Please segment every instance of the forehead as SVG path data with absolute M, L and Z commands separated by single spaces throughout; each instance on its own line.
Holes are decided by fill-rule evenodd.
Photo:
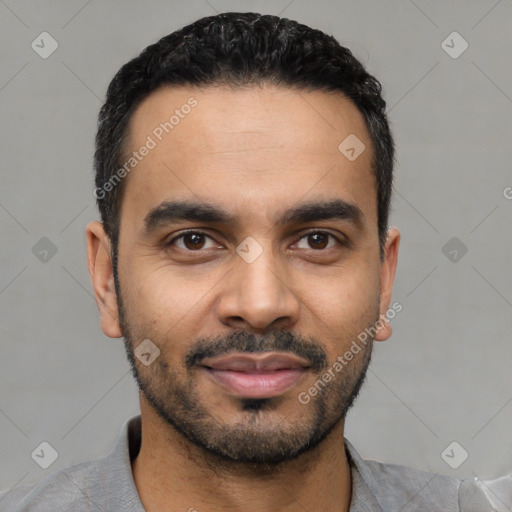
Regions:
M 136 151 L 138 160 L 126 179 L 122 213 L 139 219 L 161 202 L 176 198 L 198 198 L 229 207 L 250 210 L 249 205 L 258 205 L 270 217 L 271 211 L 295 203 L 302 198 L 339 197 L 358 204 L 368 217 L 376 216 L 376 189 L 372 168 L 373 150 L 363 117 L 354 104 L 340 94 L 317 91 L 309 92 L 276 86 L 252 86 L 236 89 L 225 87 L 164 87 L 150 94 L 136 109 L 130 121 L 126 160 Z M 357 152 L 365 148 L 354 161 L 343 153 L 347 146 L 354 146 Z

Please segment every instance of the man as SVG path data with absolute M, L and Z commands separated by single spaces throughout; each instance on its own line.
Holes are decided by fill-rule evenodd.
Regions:
M 385 341 L 391 334 L 390 318 L 401 306 L 391 301 L 400 237 L 398 229 L 388 227 L 394 151 L 379 82 L 334 38 L 293 21 L 250 13 L 226 13 L 200 20 L 160 40 L 121 68 L 109 86 L 96 135 L 96 196 L 102 219 L 87 226 L 88 263 L 105 335 L 124 338 L 128 357 L 140 391 L 141 415 L 126 422 L 113 452 L 101 460 L 83 463 L 48 477 L 35 488 L 11 491 L 6 510 L 197 511 L 432 511 L 487 510 L 487 502 L 479 487 L 449 477 L 362 459 L 344 436 L 344 420 L 365 379 L 374 341 Z

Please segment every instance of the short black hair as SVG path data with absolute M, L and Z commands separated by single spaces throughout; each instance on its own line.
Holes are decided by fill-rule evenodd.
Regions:
M 127 150 L 129 122 L 137 106 L 155 90 L 164 86 L 195 86 L 224 85 L 235 87 L 268 84 L 308 91 L 316 90 L 341 93 L 353 102 L 364 118 L 373 146 L 372 170 L 376 179 L 379 241 L 381 257 L 386 239 L 392 187 L 394 158 L 394 143 L 385 111 L 386 104 L 381 95 L 382 87 L 379 81 L 367 72 L 350 50 L 340 45 L 334 37 L 289 19 L 255 13 L 229 12 L 202 18 L 162 38 L 142 51 L 139 55 L 122 66 L 110 83 L 104 104 L 100 110 L 94 159 L 96 189 L 95 194 L 104 228 L 113 246 L 113 254 L 116 261 L 120 222 L 119 214 L 124 182 L 116 174 L 123 165 L 123 156 Z

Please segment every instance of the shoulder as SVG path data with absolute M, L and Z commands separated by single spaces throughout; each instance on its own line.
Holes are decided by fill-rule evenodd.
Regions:
M 345 440 L 349 455 L 365 483 L 375 497 L 383 511 L 401 510 L 403 512 L 418 512 L 428 510 L 441 510 L 445 512 L 484 512 L 492 510 L 484 494 L 470 481 L 463 481 L 457 478 L 437 473 L 430 472 L 411 467 L 368 459 L 363 459 L 349 442 Z
M 362 464 L 362 473 L 365 480 L 371 487 L 379 502 L 384 510 L 403 509 L 409 511 L 429 510 L 433 509 L 454 512 L 459 512 L 459 491 L 461 483 L 458 479 L 405 466 L 371 460 L 364 460 Z
M 492 506 L 494 511 L 499 512 L 510 512 L 512 504 L 512 473 L 493 480 L 484 480 L 476 479 L 474 485 L 481 489 L 487 497 Z
M 102 471 L 101 459 L 79 463 L 51 474 L 39 482 L 30 484 L 22 485 L 0 492 L 0 512 L 46 512 L 50 510 L 71 510 L 79 512 L 83 510 L 92 510 L 94 489 L 99 481 L 106 476 Z
M 128 510 L 132 512 L 144 510 L 140 501 L 133 479 L 131 468 L 131 457 L 135 455 L 140 447 L 140 437 L 141 431 L 140 414 L 126 421 L 121 429 L 114 447 L 110 453 L 98 459 L 82 462 L 52 473 L 38 483 L 17 486 L 8 491 L 0 492 L 0 512 L 39 512 L 70 511 L 77 512 L 88 511 L 117 512 L 121 510 Z

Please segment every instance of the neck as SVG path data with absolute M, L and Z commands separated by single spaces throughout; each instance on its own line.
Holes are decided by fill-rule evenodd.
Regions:
M 351 476 L 343 440 L 343 420 L 338 424 L 320 445 L 290 461 L 277 465 L 267 466 L 230 462 L 218 457 L 191 443 L 160 418 L 141 396 L 142 438 L 140 452 L 132 464 L 133 477 L 142 503 L 147 512 L 163 510 L 184 510 L 204 512 L 221 512 L 228 510 L 235 512 L 302 512 L 306 510 L 325 512 L 336 510 L 348 512 L 351 495 Z

